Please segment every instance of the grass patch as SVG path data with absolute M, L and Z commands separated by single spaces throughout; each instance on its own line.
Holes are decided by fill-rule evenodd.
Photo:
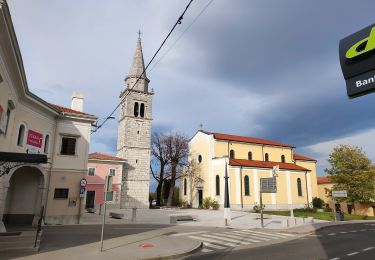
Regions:
M 325 220 L 330 221 L 334 221 L 334 216 L 332 212 L 315 212 L 312 210 L 305 210 L 297 209 L 295 210 L 294 211 L 294 216 L 297 217 L 302 217 L 306 218 L 308 217 L 312 217 L 315 219 Z M 349 214 L 345 214 L 344 217 L 345 220 L 375 220 L 375 217 L 369 216 L 353 215 Z M 264 211 L 264 214 L 275 215 L 286 216 L 290 216 L 290 211 Z

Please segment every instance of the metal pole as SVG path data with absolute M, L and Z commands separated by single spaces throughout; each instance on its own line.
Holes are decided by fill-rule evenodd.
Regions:
M 262 193 L 260 190 L 260 205 L 261 219 L 261 227 L 264 228 L 263 212 L 263 206 L 262 197 Z
M 103 249 L 103 244 L 104 228 L 105 224 L 106 210 L 106 202 L 107 192 L 105 191 L 104 209 L 103 220 L 102 224 L 101 237 L 101 250 L 100 250 L 102 253 Z
M 334 221 L 336 222 L 337 221 L 336 214 L 336 208 L 335 197 L 333 197 L 333 207 Z
M 227 169 L 227 164 L 225 159 L 225 175 L 224 177 L 225 181 L 225 185 L 224 202 L 224 212 L 225 226 L 228 226 L 228 220 L 230 217 L 230 204 L 229 195 L 229 191 L 228 178 L 229 180 Z

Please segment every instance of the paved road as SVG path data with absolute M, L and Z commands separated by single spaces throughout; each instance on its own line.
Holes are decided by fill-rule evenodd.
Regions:
M 85 244 L 91 243 L 95 242 L 100 241 L 101 235 L 101 225 L 71 225 L 69 226 L 47 226 L 43 227 L 43 235 L 40 248 L 40 252 L 45 252 Z M 169 225 L 140 224 L 117 224 L 105 225 L 104 239 L 108 239 L 123 236 L 135 234 L 149 231 L 161 228 L 168 227 Z
M 314 234 L 303 237 L 290 241 L 282 243 L 260 247 L 249 249 L 236 250 L 230 249 L 205 253 L 197 253 L 184 259 L 270 259 L 274 260 L 327 259 L 335 260 L 344 259 L 375 259 L 375 224 L 352 224 L 347 225 L 331 227 L 318 231 Z

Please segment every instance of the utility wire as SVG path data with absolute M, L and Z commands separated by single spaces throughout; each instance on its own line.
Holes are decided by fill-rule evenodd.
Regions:
M 207 4 L 201 11 L 194 19 L 190 24 L 181 34 L 176 40 L 168 49 L 160 58 L 160 59 L 156 61 L 156 62 L 151 68 L 148 72 L 149 74 L 160 62 L 173 48 L 182 37 L 192 26 L 199 18 L 205 11 L 214 0 L 210 0 Z
M 182 14 L 181 14 L 172 28 L 163 41 L 160 46 L 155 53 L 152 58 L 147 65 L 140 76 L 138 76 L 136 81 L 130 89 L 128 90 L 132 90 L 145 73 L 150 64 L 152 63 L 156 56 L 159 52 L 169 37 L 176 27 L 178 25 L 182 23 L 182 20 L 184 15 L 190 6 L 193 1 L 194 0 L 190 0 Z M 128 91 L 121 100 L 120 102 L 110 114 L 106 117 L 104 121 L 93 130 L 92 129 L 91 133 L 95 133 L 96 132 L 107 122 L 109 118 L 111 118 L 116 111 L 120 106 L 122 104 L 122 100 L 126 98 L 126 97 L 130 92 Z

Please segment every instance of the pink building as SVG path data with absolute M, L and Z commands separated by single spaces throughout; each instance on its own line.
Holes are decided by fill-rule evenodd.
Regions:
M 85 176 L 87 181 L 86 190 L 86 208 L 98 208 L 100 204 L 104 203 L 104 188 L 105 180 L 106 176 L 113 176 L 112 188 L 112 192 L 106 196 L 111 199 L 108 203 L 116 207 L 120 205 L 121 183 L 123 166 L 126 161 L 125 159 L 104 154 L 98 153 L 91 153 L 88 157 L 88 170 Z

